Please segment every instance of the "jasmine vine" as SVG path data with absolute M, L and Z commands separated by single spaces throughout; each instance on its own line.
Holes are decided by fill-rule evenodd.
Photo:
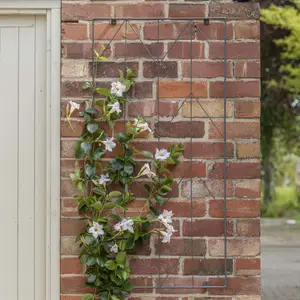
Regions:
M 78 211 L 86 225 L 77 239 L 80 249 L 80 263 L 86 267 L 86 286 L 93 288 L 94 292 L 83 296 L 83 300 L 93 300 L 97 298 L 105 300 L 119 300 L 128 298 L 133 287 L 129 279 L 131 270 L 126 260 L 127 255 L 134 252 L 137 245 L 154 234 L 164 243 L 169 243 L 175 230 L 172 224 L 173 212 L 165 210 L 160 215 L 157 210 L 167 199 L 167 195 L 172 189 L 173 180 L 169 173 L 167 166 L 177 164 L 179 159 L 183 152 L 183 147 L 181 143 L 173 144 L 167 149 L 156 149 L 155 154 L 148 151 L 141 151 L 134 146 L 133 141 L 143 132 L 148 132 L 148 139 L 153 133 L 151 127 L 142 117 L 127 122 L 125 132 L 114 133 L 114 126 L 117 120 L 121 119 L 124 105 L 127 101 L 126 94 L 134 84 L 135 75 L 130 68 L 126 72 L 120 71 L 120 77 L 118 81 L 111 84 L 111 88 L 98 88 L 90 83 L 84 84 L 83 88 L 90 89 L 93 94 L 93 100 L 87 103 L 86 109 L 80 113 L 85 123 L 84 130 L 75 146 L 76 159 L 84 160 L 84 167 L 76 169 L 70 176 L 74 186 L 82 193 L 75 197 L 78 204 Z M 148 194 L 147 201 L 138 216 L 126 218 L 127 204 L 132 201 L 139 201 L 131 191 L 130 186 L 140 178 L 144 178 L 148 181 L 144 186 Z M 66 110 L 66 116 L 73 131 L 71 120 L 72 113 L 80 107 L 70 100 Z M 117 155 L 104 165 L 103 160 L 107 152 L 113 152 L 118 143 L 123 152 Z M 100 125 L 108 122 L 113 133 L 111 137 Z M 143 166 L 137 171 L 136 158 L 147 160 Z M 98 63 L 106 58 L 94 52 Z M 96 100 L 98 97 L 105 97 L 105 100 Z

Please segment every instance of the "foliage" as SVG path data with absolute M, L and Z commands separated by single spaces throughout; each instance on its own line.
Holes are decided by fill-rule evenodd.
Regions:
M 97 87 L 90 83 L 86 83 L 83 87 L 92 91 L 93 99 L 82 114 L 85 124 L 83 132 L 75 146 L 75 154 L 77 159 L 84 160 L 84 168 L 75 170 L 70 176 L 74 186 L 82 193 L 74 198 L 78 201 L 78 210 L 86 224 L 84 230 L 77 238 L 81 250 L 80 255 L 80 261 L 86 268 L 87 281 L 86 285 L 94 289 L 95 293 L 82 296 L 84 300 L 93 300 L 97 297 L 103 299 L 114 300 L 123 299 L 129 296 L 132 284 L 128 281 L 131 271 L 126 261 L 127 254 L 135 251 L 135 246 L 153 234 L 163 237 L 162 242 L 169 242 L 174 229 L 172 225 L 172 212 L 166 210 L 158 216 L 157 207 L 167 201 L 168 194 L 172 189 L 173 180 L 166 166 L 176 164 L 183 152 L 183 145 L 179 143 L 171 145 L 169 149 L 157 149 L 155 154 L 147 151 L 141 151 L 136 148 L 133 141 L 142 134 L 149 132 L 149 137 L 153 132 L 146 121 L 140 117 L 133 122 L 127 121 L 125 132 L 118 132 L 114 138 L 114 125 L 121 117 L 123 106 L 127 100 L 126 95 L 134 83 L 135 74 L 128 68 L 126 72 L 120 71 L 120 80 L 113 83 L 111 89 Z M 126 218 L 127 204 L 137 199 L 129 188 L 134 182 L 138 182 L 141 177 L 146 177 L 149 181 L 144 185 L 148 195 L 146 203 L 139 216 Z M 121 151 L 104 165 L 101 161 L 106 154 L 113 151 L 118 144 Z M 67 116 L 69 121 L 72 112 L 79 107 L 71 102 L 67 110 Z M 137 172 L 136 158 L 147 160 L 143 167 Z M 104 59 L 96 52 L 98 63 Z M 106 100 L 94 100 L 103 95 Z M 108 129 L 104 131 L 105 123 L 109 124 Z M 151 212 L 145 217 L 145 211 Z

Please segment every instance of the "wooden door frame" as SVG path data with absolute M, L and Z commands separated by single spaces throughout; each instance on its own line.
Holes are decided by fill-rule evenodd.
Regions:
M 46 166 L 46 224 L 46 300 L 60 300 L 60 85 L 61 71 L 60 73 L 61 63 L 61 0 L 0 0 L 0 15 L 21 15 L 25 14 L 36 15 L 45 15 L 47 22 L 47 66 L 45 71 L 47 80 L 46 103 L 46 128 L 47 136 L 46 155 L 47 159 Z

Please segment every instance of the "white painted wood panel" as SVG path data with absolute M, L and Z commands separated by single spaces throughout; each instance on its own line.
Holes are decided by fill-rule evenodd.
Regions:
M 26 300 L 45 299 L 46 264 L 45 260 L 46 246 L 45 236 L 46 232 L 46 171 L 45 167 L 46 153 L 46 18 L 42 16 L 0 16 L 0 87 L 3 112 L 0 122 L 0 137 L 1 141 L 0 154 L 1 164 L 4 168 L 0 175 L 0 188 L 2 192 L 0 199 L 0 234 L 7 247 L 1 244 L 0 251 L 0 282 L 1 298 L 11 300 Z

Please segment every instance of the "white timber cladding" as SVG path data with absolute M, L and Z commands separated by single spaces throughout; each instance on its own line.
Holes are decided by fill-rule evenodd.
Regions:
M 14 300 L 60 300 L 60 288 L 59 284 L 60 270 L 59 266 L 60 248 L 60 207 L 59 203 L 60 191 L 59 175 L 60 171 L 60 4 L 60 0 L 0 0 L 0 93 L 2 101 L 2 116 L 0 120 L 0 133 L 1 145 L 0 150 L 2 169 L 0 173 L 0 233 L 2 242 L 0 249 L 0 281 L 1 299 Z

